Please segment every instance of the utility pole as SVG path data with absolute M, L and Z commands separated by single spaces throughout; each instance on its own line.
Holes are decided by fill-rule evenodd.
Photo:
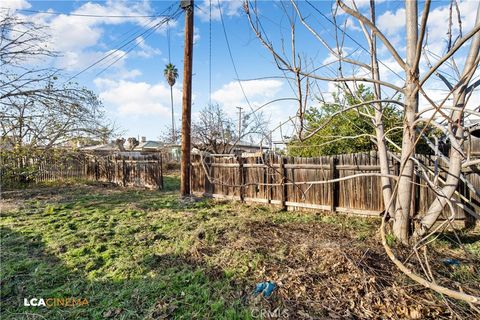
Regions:
M 240 107 L 237 107 L 237 109 L 239 109 L 238 127 L 238 137 L 239 141 L 241 139 L 242 119 L 242 109 L 244 108 Z
M 182 153 L 181 166 L 181 182 L 180 191 L 182 196 L 190 196 L 190 181 L 191 147 L 191 104 L 192 82 L 192 68 L 193 46 L 194 16 L 194 0 L 182 0 L 180 4 L 181 8 L 185 10 L 185 30 L 184 53 L 184 66 L 183 85 L 182 108 L 182 130 L 181 149 Z

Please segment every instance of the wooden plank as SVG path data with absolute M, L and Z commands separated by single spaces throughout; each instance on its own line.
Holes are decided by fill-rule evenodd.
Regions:
M 238 163 L 238 167 L 239 185 L 240 185 L 239 192 L 239 197 L 241 202 L 244 202 L 245 192 L 245 188 L 244 186 L 245 182 L 244 169 L 243 165 L 244 160 L 242 157 L 238 157 L 237 159 Z
M 330 193 L 330 211 L 335 213 L 335 209 L 337 201 L 337 193 L 338 183 L 330 183 L 331 192 Z M 331 156 L 330 161 L 330 179 L 332 180 L 336 178 L 336 158 Z
M 280 159 L 280 171 L 282 175 L 281 181 L 282 185 L 281 198 L 281 206 L 282 210 L 286 210 L 287 209 L 286 200 L 287 202 L 288 193 L 287 195 L 288 190 L 285 183 L 286 183 L 287 179 L 287 173 L 285 165 L 287 160 L 286 158 L 282 157 Z

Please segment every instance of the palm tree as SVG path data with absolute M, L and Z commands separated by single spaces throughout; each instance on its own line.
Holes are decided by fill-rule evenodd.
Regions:
M 174 118 L 173 96 L 173 86 L 175 85 L 177 77 L 178 77 L 178 71 L 175 66 L 171 63 L 168 63 L 165 68 L 164 71 L 164 75 L 170 87 L 171 105 L 172 127 L 172 135 L 173 143 L 177 142 L 176 141 L 175 131 Z

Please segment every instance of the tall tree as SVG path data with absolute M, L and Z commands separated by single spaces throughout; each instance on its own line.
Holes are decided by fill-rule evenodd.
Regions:
M 172 63 L 168 63 L 165 68 L 164 71 L 164 76 L 166 80 L 170 87 L 171 108 L 172 128 L 172 143 L 176 143 L 177 138 L 176 135 L 174 119 L 174 115 L 173 94 L 173 87 L 175 84 L 178 77 L 178 71 L 176 67 Z
M 336 0 L 329 17 L 310 1 L 300 2 L 290 0 L 291 10 L 286 10 L 286 3 L 282 7 L 290 22 L 290 42 L 283 39 L 277 44 L 270 34 L 266 34 L 257 4 L 247 1 L 244 7 L 250 26 L 263 46 L 271 53 L 276 64 L 284 72 L 289 72 L 292 86 L 297 89 L 298 104 L 297 121 L 297 136 L 303 139 L 313 138 L 320 129 L 308 130 L 303 123 L 305 105 L 300 97 L 311 94 L 312 83 L 334 82 L 346 93 L 354 95 L 360 84 L 367 84 L 375 89 L 372 96 L 353 106 L 344 105 L 332 117 L 339 117 L 353 109 L 361 110 L 364 105 L 373 105 L 375 110 L 363 114 L 366 121 L 371 121 L 375 129 L 375 143 L 379 152 L 383 197 L 387 214 L 391 217 L 393 236 L 405 245 L 411 244 L 413 249 L 426 248 L 427 240 L 434 231 L 432 227 L 445 209 L 449 212 L 449 222 L 455 218 L 455 207 L 459 206 L 468 214 L 480 217 L 476 212 L 464 206 L 453 198 L 460 180 L 475 194 L 480 194 L 462 173 L 462 168 L 478 164 L 478 160 L 471 160 L 466 157 L 463 144 L 466 139 L 464 121 L 467 116 L 480 116 L 478 108 L 472 105 L 470 98 L 480 83 L 472 80 L 477 73 L 480 57 L 480 4 L 477 4 L 476 17 L 470 30 L 464 30 L 460 14 L 456 18 L 450 5 L 450 16 L 445 24 L 446 48 L 441 55 L 440 50 L 430 51 L 429 46 L 428 24 L 431 11 L 431 0 L 426 0 L 419 11 L 418 1 L 405 1 L 403 11 L 405 18 L 403 31 L 397 32 L 395 40 L 377 26 L 375 15 L 375 1 L 370 0 L 370 12 L 368 16 L 356 6 L 355 1 Z M 419 140 L 424 138 L 429 146 L 434 145 L 424 133 L 431 126 L 437 127 L 448 138 L 450 145 L 449 153 L 439 154 L 448 166 L 447 178 L 443 179 L 429 168 L 416 153 Z M 315 60 L 298 54 L 295 38 L 295 31 L 298 24 L 302 24 L 328 53 L 330 62 L 315 66 Z M 385 231 L 383 223 L 381 231 L 385 250 L 394 263 L 412 279 L 443 294 L 473 303 L 480 303 L 479 298 L 443 287 L 433 281 L 417 276 L 396 258 L 385 240 Z M 387 104 L 396 104 L 402 111 L 403 119 L 401 129 L 402 142 L 398 156 L 390 151 L 391 142 L 386 139 L 385 112 Z M 426 213 L 422 215 L 413 207 L 414 191 L 417 186 L 417 178 L 436 195 Z M 332 24 L 332 37 L 328 39 L 324 36 L 324 30 L 318 30 L 317 21 L 311 17 L 318 13 L 318 19 L 324 19 Z M 399 174 L 395 174 L 388 164 L 389 156 L 397 159 L 400 164 Z M 352 23 L 363 34 L 365 39 L 350 36 Z M 436 91 L 435 98 L 429 88 L 444 86 L 443 92 Z M 452 28 L 453 22 L 458 19 L 457 28 Z M 394 45 L 400 38 L 404 45 Z M 423 111 L 418 107 L 423 98 Z M 377 55 L 381 47 L 382 59 Z M 380 72 L 380 66 L 388 72 Z M 306 7 L 311 11 L 305 15 Z M 395 80 L 385 74 L 395 76 Z M 315 92 L 320 97 L 323 92 Z M 453 35 L 458 29 L 458 36 Z M 449 225 L 443 222 L 442 227 Z M 403 99 L 398 99 L 400 93 Z
M 192 124 L 192 143 L 197 148 L 214 153 L 231 153 L 235 146 L 243 140 L 249 138 L 253 140 L 258 139 L 266 139 L 265 134 L 267 126 L 267 122 L 260 112 L 255 118 L 248 114 L 244 116 L 242 123 L 241 134 L 236 128 L 235 121 L 227 115 L 219 105 L 216 104 L 207 106 L 199 112 L 198 119 Z
M 353 96 L 351 93 L 339 94 L 333 93 L 333 102 L 320 102 L 318 106 L 313 106 L 306 110 L 304 122 L 305 130 L 311 132 L 315 130 L 317 132 L 311 138 L 304 140 L 297 137 L 291 139 L 287 146 L 289 155 L 296 156 L 316 156 L 341 154 L 370 151 L 376 149 L 375 138 L 375 128 L 372 123 L 364 115 L 374 113 L 374 106 L 370 104 L 365 105 L 360 108 L 351 108 L 363 101 L 373 100 L 374 95 L 371 89 L 361 84 Z M 389 104 L 384 107 L 385 123 L 385 127 L 389 133 L 385 137 L 397 145 L 401 145 L 401 136 L 402 114 L 394 104 Z M 350 110 L 343 111 L 345 107 L 350 108 Z M 337 113 L 342 115 L 336 116 Z

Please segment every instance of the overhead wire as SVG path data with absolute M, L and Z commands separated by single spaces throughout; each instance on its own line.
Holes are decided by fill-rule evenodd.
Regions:
M 176 17 L 182 9 L 177 9 L 174 13 L 166 16 L 162 20 L 133 38 L 129 40 L 114 50 L 92 63 L 90 65 L 78 72 L 67 80 L 66 79 L 65 83 L 70 81 L 75 78 L 99 64 L 115 54 L 135 41 L 139 38 L 144 36 L 146 34 L 150 34 L 151 30 L 161 26 L 167 21 L 171 20 L 174 16 Z M 163 16 L 166 11 L 171 10 L 172 6 L 170 6 L 159 15 Z M 119 59 L 115 60 L 118 61 Z
M 351 40 L 366 52 L 370 52 L 363 45 L 351 36 L 344 30 L 341 28 L 328 17 L 323 13 L 308 0 L 304 1 L 308 4 L 324 18 L 329 22 L 336 28 L 340 30 L 343 33 Z M 379 63 L 381 64 L 390 71 L 401 79 L 405 81 L 405 78 L 396 72 L 386 64 L 382 62 L 382 60 L 378 59 Z
M 155 20 L 151 19 L 153 20 L 149 20 L 146 23 L 136 27 L 123 34 L 119 40 L 112 43 L 111 44 L 110 46 L 115 48 L 122 45 L 122 44 L 131 39 L 131 37 L 135 37 L 136 43 L 135 48 L 140 42 L 137 40 L 142 40 L 140 39 L 144 37 L 139 36 L 145 29 L 150 30 L 155 27 Z M 112 56 L 99 63 L 98 64 L 97 66 L 105 65 L 109 65 L 110 58 L 115 59 L 115 54 L 112 55 Z
M 238 71 L 234 60 L 227 33 L 221 7 L 220 2 L 221 1 L 217 0 L 218 7 L 223 31 L 225 38 L 230 58 L 236 77 L 236 79 L 240 79 Z M 256 113 L 253 112 L 254 110 L 247 96 L 244 88 L 241 81 L 237 80 L 243 95 L 252 113 L 257 121 L 259 120 L 256 114 Z
M 209 0 L 209 106 L 213 105 L 212 104 L 211 100 L 212 92 L 212 0 Z
M 158 17 L 158 15 L 157 14 L 153 15 L 106 15 L 84 14 L 66 13 L 51 11 L 44 11 L 25 9 L 15 9 L 15 11 L 31 13 L 44 14 L 57 15 L 76 16 L 80 17 L 99 18 L 151 18 Z M 2 7 L 2 9 L 13 9 L 6 7 Z
M 112 62 L 110 64 L 95 75 L 96 77 L 106 71 L 106 70 L 117 62 L 124 57 L 130 52 L 137 47 L 140 43 L 141 42 L 137 42 L 137 43 L 126 51 L 116 59 Z M 144 41 L 149 37 L 159 28 L 164 24 L 158 24 L 153 27 L 149 29 L 148 34 L 147 34 L 143 37 L 143 41 Z M 178 12 L 176 16 L 169 17 L 166 21 L 167 25 L 171 19 L 175 19 L 179 14 Z M 169 63 L 170 61 L 170 54 L 169 56 Z

